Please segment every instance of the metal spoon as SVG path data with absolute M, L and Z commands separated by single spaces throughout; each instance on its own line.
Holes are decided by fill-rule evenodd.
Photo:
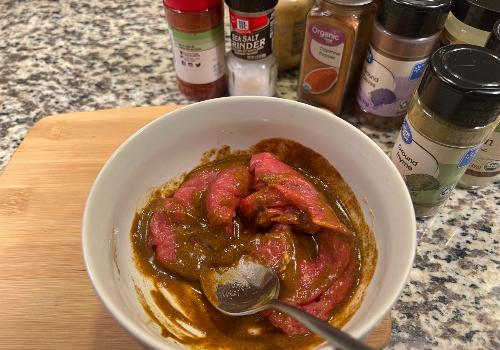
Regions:
M 344 332 L 331 326 L 328 322 L 323 321 L 297 308 L 277 300 L 279 292 L 279 279 L 274 271 L 243 256 L 236 266 L 209 270 L 202 275 L 201 281 L 202 287 L 208 299 L 215 308 L 228 315 L 237 316 L 253 314 L 266 309 L 275 309 L 293 317 L 313 332 L 325 339 L 334 346 L 346 350 L 372 350 L 371 348 Z

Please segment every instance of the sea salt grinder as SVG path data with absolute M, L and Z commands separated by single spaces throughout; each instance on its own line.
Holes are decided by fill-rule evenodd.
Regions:
M 274 8 L 279 0 L 258 0 L 254 1 L 242 0 L 224 0 L 229 7 L 231 34 L 231 51 L 228 55 L 227 59 L 229 94 L 235 96 L 244 95 L 275 96 L 278 69 L 276 57 L 273 53 L 273 40 Z

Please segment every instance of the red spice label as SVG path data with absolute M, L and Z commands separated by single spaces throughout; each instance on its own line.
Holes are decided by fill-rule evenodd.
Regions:
M 231 45 L 233 54 L 240 58 L 248 60 L 257 60 L 262 59 L 272 54 L 273 25 L 274 21 L 274 12 L 272 11 L 266 15 L 254 17 L 249 17 L 241 16 L 230 10 L 231 36 Z

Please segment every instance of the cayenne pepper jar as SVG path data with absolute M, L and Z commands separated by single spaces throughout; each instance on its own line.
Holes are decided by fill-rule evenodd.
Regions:
M 253 1 L 243 0 L 226 0 L 229 10 L 231 30 L 231 51 L 228 55 L 227 62 L 229 81 L 229 93 L 234 96 L 243 95 L 275 96 L 277 77 L 277 61 L 273 51 L 274 8 L 279 0 L 257 0 Z
M 224 37 L 224 9 L 222 0 L 195 0 L 191 1 L 179 0 L 164 0 L 165 14 L 169 27 L 176 73 L 179 90 L 189 99 L 201 100 L 219 97 L 225 95 L 227 91 L 224 56 L 225 56 Z
M 316 0 L 307 17 L 298 89 L 298 100 L 323 107 L 324 107 L 336 114 L 347 111 L 354 102 L 356 85 L 359 80 L 371 33 L 376 7 L 372 0 Z

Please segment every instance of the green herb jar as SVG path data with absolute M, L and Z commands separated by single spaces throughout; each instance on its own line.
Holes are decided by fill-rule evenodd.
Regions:
M 479 151 L 482 144 L 494 128 L 500 111 L 500 55 L 480 47 L 469 45 L 449 45 L 437 50 L 431 57 L 430 64 L 414 97 L 391 155 L 392 160 L 404 178 L 413 200 L 416 216 L 422 218 L 433 216 L 449 196 L 464 173 Z

